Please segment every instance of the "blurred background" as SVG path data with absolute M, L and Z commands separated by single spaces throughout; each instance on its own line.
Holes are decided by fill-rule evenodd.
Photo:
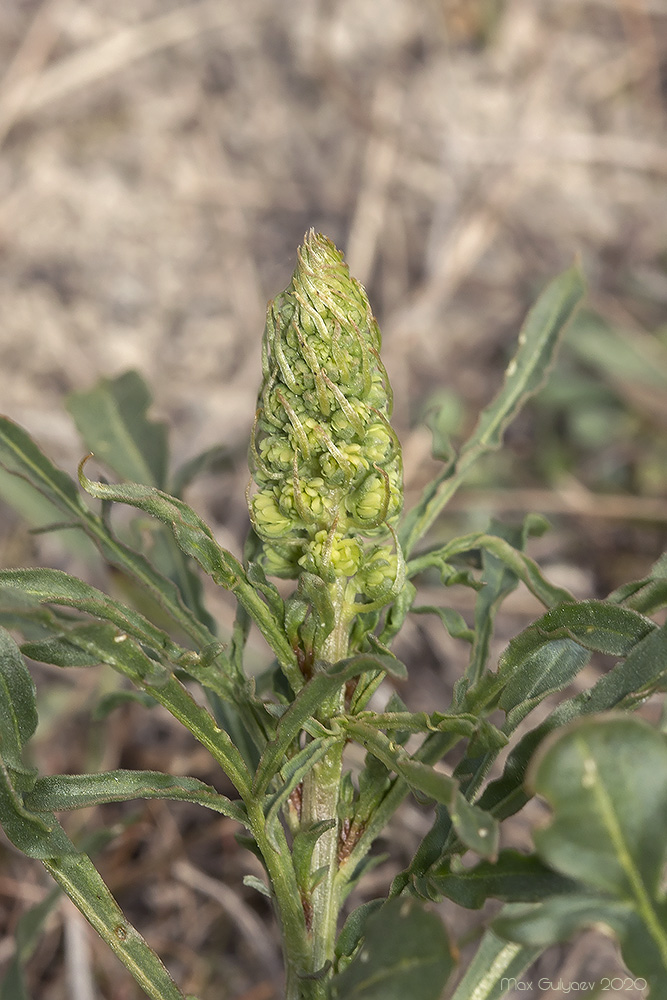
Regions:
M 175 463 L 222 442 L 229 458 L 224 471 L 197 481 L 187 498 L 214 526 L 222 543 L 239 553 L 246 528 L 246 451 L 259 379 L 259 353 L 265 303 L 289 282 L 297 245 L 310 226 L 333 238 L 368 291 L 384 336 L 384 359 L 395 389 L 395 425 L 403 441 L 408 502 L 434 472 L 428 416 L 459 440 L 499 386 L 525 313 L 547 281 L 579 256 L 590 285 L 589 300 L 570 330 L 548 388 L 511 427 L 505 449 L 482 464 L 438 528 L 443 536 L 535 510 L 550 517 L 554 529 L 531 548 L 552 578 L 580 596 L 604 596 L 621 582 L 642 576 L 665 547 L 667 536 L 667 166 L 667 0 L 262 0 L 115 0 L 5 0 L 0 13 L 0 409 L 28 429 L 51 457 L 73 473 L 83 450 L 63 402 L 68 393 L 130 369 L 141 371 L 153 389 L 153 415 L 169 423 Z M 160 802 L 136 806 L 133 823 L 100 862 L 114 891 L 186 988 L 204 999 L 271 1000 L 278 995 L 277 953 L 262 901 L 238 886 L 253 862 L 235 848 L 233 823 Z M 49 771 L 121 766 L 151 767 L 210 777 L 197 751 L 161 714 L 122 709 L 101 730 L 87 722 L 87 708 L 103 680 L 38 668 L 44 691 L 40 766 Z M 141 992 L 63 905 L 30 965 L 35 1000 L 136 1000 Z M 43 562 L 85 572 L 56 536 L 34 536 L 10 503 L 0 507 L 0 562 L 6 566 Z M 46 879 L 4 844 L 0 848 L 0 930 L 11 935 L 21 912 L 45 895 Z M 418 667 L 421 696 L 438 698 L 458 655 L 436 626 L 420 620 L 403 642 Z M 611 975 L 618 964 L 613 946 L 586 939 L 546 959 L 546 976 Z M 426 827 L 415 807 L 396 822 L 391 839 L 400 864 Z M 540 609 L 518 590 L 503 625 L 509 637 Z M 128 819 L 110 808 L 73 817 L 68 829 Z M 0 939 L 0 964 L 12 954 L 10 936 Z M 392 873 L 380 868 L 376 895 Z

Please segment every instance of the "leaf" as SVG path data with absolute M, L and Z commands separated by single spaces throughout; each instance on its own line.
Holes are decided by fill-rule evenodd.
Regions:
M 417 505 L 404 516 L 399 535 L 406 558 L 432 524 L 445 505 L 461 484 L 470 467 L 485 453 L 500 448 L 505 430 L 524 404 L 541 386 L 554 359 L 559 338 L 584 293 L 584 280 L 576 264 L 549 284 L 529 313 L 519 335 L 518 348 L 506 371 L 504 384 L 492 403 L 481 413 L 472 435 L 464 445 L 454 466 L 447 466 L 440 475 L 426 487 Z
M 61 898 L 61 890 L 56 887 L 49 892 L 42 901 L 26 911 L 19 920 L 14 933 L 15 952 L 8 966 L 0 987 L 0 1000 L 29 1000 L 23 973 L 23 966 L 28 962 L 39 942 L 45 923 Z
M 519 334 L 517 351 L 507 367 L 503 386 L 491 405 L 482 411 L 473 434 L 460 451 L 460 465 L 469 466 L 478 455 L 501 446 L 504 432 L 526 401 L 542 387 L 554 358 L 559 339 L 585 291 L 581 270 L 575 265 L 551 282 L 530 311 Z
M 607 711 L 616 707 L 629 707 L 644 700 L 652 691 L 663 690 L 667 682 L 667 624 L 652 631 L 632 649 L 626 659 L 615 665 L 613 669 L 599 679 L 593 687 L 561 703 L 542 724 L 524 735 L 508 756 L 503 775 L 488 785 L 478 803 L 501 819 L 511 815 L 523 806 L 529 797 L 523 786 L 528 764 L 536 749 L 548 734 L 583 716 Z
M 546 799 L 553 812 L 551 823 L 533 834 L 538 853 L 544 862 L 581 885 L 580 892 L 531 911 L 510 911 L 495 929 L 502 935 L 524 940 L 526 919 L 538 924 L 541 939 L 561 940 L 579 928 L 607 922 L 619 938 L 623 957 L 633 973 L 648 979 L 652 992 L 667 985 L 667 908 L 662 883 L 667 847 L 663 833 L 667 825 L 667 745 L 663 735 L 638 718 L 610 714 L 578 721 L 546 741 L 532 762 L 527 779 L 532 790 Z
M 10 473 L 18 476 L 30 483 L 60 511 L 77 519 L 87 511 L 74 480 L 63 471 L 54 466 L 22 428 L 7 418 L 0 416 L 0 464 Z
M 652 567 L 648 576 L 642 580 L 629 583 L 622 586 L 609 595 L 608 602 L 619 603 L 647 615 L 653 614 L 667 605 L 667 553 L 664 553 Z
M 139 985 L 152 1000 L 185 1000 L 184 995 L 177 986 L 159 958 L 135 928 L 128 922 L 89 858 L 83 853 L 46 858 L 44 864 L 51 875 L 125 966 Z
M 7 765 L 16 770 L 23 770 L 22 752 L 25 745 L 35 731 L 37 724 L 37 709 L 34 683 L 16 644 L 7 631 L 0 627 L 0 752 Z
M 512 640 L 500 659 L 498 671 L 498 681 L 507 681 L 497 705 L 512 715 L 512 729 L 540 699 L 568 684 L 588 660 L 587 650 L 624 657 L 656 627 L 653 622 L 633 611 L 605 602 L 592 600 L 562 605 L 549 611 Z M 573 642 L 581 649 L 579 654 L 572 646 Z
M 66 405 L 87 448 L 104 464 L 122 478 L 162 488 L 166 485 L 168 458 L 167 429 L 164 423 L 147 419 L 147 411 L 153 401 L 150 392 L 140 373 L 129 371 L 114 378 L 102 378 L 91 390 L 72 393 L 67 397 Z
M 336 819 L 331 818 L 300 827 L 294 836 L 292 848 L 292 860 L 298 884 L 304 894 L 309 894 L 313 888 L 311 865 L 313 853 L 317 842 L 323 834 L 337 825 Z
M 487 813 L 467 801 L 460 792 L 457 780 L 412 757 L 400 746 L 370 725 L 348 718 L 340 721 L 346 731 L 389 769 L 394 771 L 415 791 L 420 792 L 439 803 L 446 805 L 456 832 L 466 845 L 483 856 L 492 857 L 496 854 L 499 833 L 496 821 Z
M 573 602 L 574 598 L 567 590 L 553 585 L 544 577 L 537 563 L 503 537 L 485 532 L 478 532 L 455 539 L 443 546 L 421 554 L 409 562 L 407 568 L 408 575 L 412 577 L 430 567 L 436 567 L 442 572 L 449 566 L 449 562 L 453 557 L 478 550 L 488 551 L 509 568 L 547 608 L 563 603 Z M 525 526 L 520 541 L 521 545 L 525 544 L 526 537 L 539 534 L 543 524 L 534 524 L 532 514 L 531 519 Z
M 218 545 L 209 526 L 184 502 L 159 490 L 136 483 L 112 486 L 90 480 L 84 475 L 82 463 L 79 469 L 80 483 L 91 495 L 103 500 L 128 504 L 150 514 L 170 527 L 179 546 L 185 553 L 195 559 L 217 584 L 231 591 L 253 619 L 275 653 L 293 689 L 297 690 L 303 685 L 303 678 L 297 664 L 295 654 L 285 637 L 282 626 L 248 580 L 243 566 L 233 555 Z
M 11 773 L 0 756 L 0 823 L 10 841 L 29 857 L 38 858 L 98 932 L 113 949 L 152 1000 L 183 1000 L 183 996 L 156 955 L 139 934 L 127 921 L 88 857 L 78 852 L 52 813 L 46 810 L 33 811 L 24 802 L 20 789 L 14 786 Z M 34 730 L 34 693 L 19 665 L 21 658 L 15 645 L 3 630 L 0 667 L 10 708 L 3 714 L 0 747 L 4 751 L 8 745 L 11 754 L 28 739 Z M 5 736 L 13 730 L 15 739 L 6 745 Z
M 484 585 L 476 597 L 474 616 L 474 639 L 469 662 L 464 677 L 458 686 L 455 696 L 469 684 L 473 684 L 481 678 L 487 669 L 491 639 L 496 615 L 503 601 L 517 587 L 518 579 L 515 573 L 488 550 L 484 550 L 482 556 L 482 577 Z M 521 529 L 513 529 L 494 521 L 490 528 L 490 532 L 501 534 L 513 542 L 520 545 L 525 542 L 524 533 Z
M 349 958 L 357 948 L 363 935 L 365 926 L 368 919 L 373 913 L 377 912 L 384 903 L 384 899 L 373 899 L 356 907 L 347 917 L 337 939 L 335 949 L 337 958 Z
M 542 947 L 531 947 L 507 942 L 501 939 L 491 930 L 487 930 L 482 938 L 481 942 L 454 994 L 450 1000 L 499 1000 L 507 994 L 508 984 L 519 977 L 543 951 Z
M 217 792 L 214 788 L 195 778 L 174 776 L 160 772 L 148 771 L 116 770 L 95 774 L 73 775 L 59 775 L 38 778 L 30 792 L 24 795 L 24 804 L 30 809 L 36 811 L 48 811 L 71 810 L 105 803 L 135 799 L 168 799 L 192 802 L 232 818 L 245 825 L 249 822 L 243 807 Z
M 306 683 L 287 710 L 282 716 L 278 725 L 275 738 L 266 745 L 257 768 L 253 784 L 253 793 L 256 797 L 264 794 L 270 782 L 281 766 L 286 753 L 303 728 L 306 722 L 316 715 L 318 709 L 350 679 L 365 671 L 374 670 L 386 671 L 390 673 L 394 672 L 394 658 L 363 654 L 343 660 L 316 674 Z
M 439 918 L 425 910 L 417 901 L 407 898 L 397 898 L 388 901 L 365 921 L 363 943 L 355 958 L 345 970 L 333 977 L 330 986 L 330 1000 L 406 1000 L 438 1000 L 454 965 L 446 932 Z
M 156 627 L 138 612 L 110 598 L 101 591 L 59 570 L 38 568 L 32 569 L 0 570 L 0 587 L 11 587 L 39 601 L 75 608 L 97 618 L 111 623 L 143 644 L 177 662 L 185 651 L 171 640 L 167 633 Z
M 280 852 L 278 834 L 283 832 L 280 822 L 280 811 L 291 794 L 315 765 L 327 755 L 331 749 L 338 741 L 337 737 L 329 736 L 322 736 L 314 739 L 287 761 L 281 769 L 282 785 L 276 793 L 268 799 L 266 813 L 266 831 L 269 842 L 276 852 Z
M 428 605 L 422 606 L 413 606 L 411 610 L 415 614 L 436 614 L 441 620 L 448 633 L 454 638 L 458 638 L 470 643 L 474 641 L 475 631 L 470 629 L 462 615 L 457 611 L 451 608 Z
M 664 831 L 667 827 L 667 747 L 664 736 L 638 718 L 609 715 L 578 721 L 564 731 L 553 735 L 542 747 L 532 762 L 527 777 L 528 787 L 547 800 L 555 815 L 549 826 L 534 835 L 539 853 L 552 867 L 597 889 L 627 899 L 635 898 L 644 907 L 659 889 L 666 848 Z M 667 957 L 667 929 L 664 937 Z
M 650 338 L 651 353 L 642 349 L 642 340 L 636 334 L 616 329 L 592 312 L 586 310 L 579 313 L 575 322 L 568 332 L 567 347 L 578 355 L 588 365 L 593 366 L 609 378 L 614 386 L 634 383 L 639 391 L 650 389 L 663 393 L 667 392 L 667 356 L 658 338 Z
M 127 636 L 119 643 L 117 628 L 104 623 L 85 626 L 78 626 L 68 632 L 68 638 L 73 643 L 97 658 L 97 662 L 107 664 L 129 679 L 140 689 L 145 690 L 191 732 L 221 766 L 241 794 L 249 792 L 250 776 L 246 765 L 239 751 L 227 733 L 219 727 L 203 706 L 198 705 L 180 681 L 148 656 L 135 641 Z
M 216 638 L 184 603 L 176 585 L 155 569 L 145 556 L 120 542 L 112 535 L 104 521 L 85 506 L 75 482 L 64 472 L 56 467 L 42 452 L 37 445 L 23 429 L 6 418 L 0 416 L 0 464 L 9 473 L 20 478 L 29 490 L 35 491 L 38 499 L 45 498 L 52 507 L 47 514 L 50 521 L 58 514 L 64 514 L 68 525 L 81 527 L 99 549 L 107 561 L 135 579 L 191 638 L 202 646 Z
M 459 905 L 473 909 L 479 909 L 491 898 L 515 902 L 537 902 L 548 896 L 569 892 L 576 888 L 575 882 L 555 872 L 534 854 L 527 855 L 514 850 L 504 850 L 494 862 L 484 860 L 472 867 L 449 870 L 449 864 L 434 868 L 424 881 L 430 898 L 437 898 L 433 892 L 447 897 Z
M 196 477 L 202 474 L 218 473 L 231 466 L 231 458 L 227 445 L 215 445 L 187 461 L 177 469 L 172 478 L 169 492 L 178 497 L 182 497 L 184 491 Z

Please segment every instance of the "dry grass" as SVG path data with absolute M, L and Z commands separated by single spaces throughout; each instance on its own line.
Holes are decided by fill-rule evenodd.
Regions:
M 302 233 L 314 225 L 346 249 L 351 268 L 366 284 L 383 328 L 410 488 L 417 489 L 429 470 L 428 439 L 414 427 L 424 399 L 440 384 L 454 385 L 472 414 L 488 398 L 525 309 L 545 280 L 580 253 L 597 308 L 632 330 L 655 328 L 667 302 L 664 262 L 667 221 L 664 80 L 667 67 L 667 7 L 663 0 L 342 0 L 331 3 L 135 0 L 7 0 L 0 8 L 0 406 L 30 430 L 54 458 L 73 469 L 81 449 L 61 406 L 64 393 L 135 366 L 154 387 L 156 410 L 172 424 L 177 459 L 223 440 L 237 458 L 237 474 L 201 485 L 192 497 L 238 548 L 244 525 L 244 453 L 254 410 L 262 319 L 266 300 L 287 283 Z M 198 812 L 152 804 L 105 857 L 105 875 L 184 983 L 204 999 L 271 1000 L 275 995 L 275 944 L 259 950 L 251 921 L 266 911 L 237 887 L 250 862 L 236 850 L 228 822 L 203 820 Z M 174 767 L 208 778 L 207 766 L 161 716 L 120 713 L 104 751 L 82 717 L 97 682 L 55 681 L 49 709 L 57 735 L 43 751 L 51 769 L 89 764 Z M 64 907 L 32 966 L 35 1000 L 133 1000 L 139 993 Z M 609 523 L 626 515 L 627 505 L 599 507 L 570 487 L 549 502 L 566 518 L 549 555 L 562 564 L 584 535 L 599 553 L 615 543 Z M 40 872 L 5 851 L 0 883 L 9 932 L 22 909 L 44 893 Z M 8 514 L 0 540 L 2 560 L 47 558 L 55 542 L 29 542 Z M 584 961 L 580 947 L 552 967 L 573 978 Z M 654 530 L 638 544 L 645 569 L 659 540 Z M 661 498 L 648 497 L 646 519 L 665 522 Z M 583 560 L 581 591 L 596 589 L 595 567 Z M 432 674 L 442 683 L 441 649 L 434 648 Z M 611 975 L 614 958 L 606 952 L 598 972 Z M 222 882 L 238 892 L 234 906 Z

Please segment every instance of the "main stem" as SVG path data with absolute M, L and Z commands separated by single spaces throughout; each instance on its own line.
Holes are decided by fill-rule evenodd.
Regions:
M 329 963 L 333 963 L 340 901 L 336 889 L 336 875 L 338 871 L 339 832 L 338 811 L 342 769 L 343 742 L 335 745 L 325 757 L 310 770 L 303 783 L 301 826 L 308 827 L 315 823 L 333 819 L 335 824 L 316 841 L 312 857 L 311 872 L 324 871 L 321 880 L 312 891 L 307 904 L 307 920 L 311 942 L 310 975 L 321 973 Z M 349 641 L 349 619 L 344 598 L 345 581 L 341 580 L 332 586 L 332 596 L 335 613 L 335 626 L 319 652 L 319 658 L 333 663 L 347 657 Z M 302 993 L 294 993 L 294 998 L 313 1000 L 326 996 L 326 978 L 302 981 Z M 323 723 L 343 708 L 344 693 L 342 690 L 331 702 L 322 707 L 318 714 Z

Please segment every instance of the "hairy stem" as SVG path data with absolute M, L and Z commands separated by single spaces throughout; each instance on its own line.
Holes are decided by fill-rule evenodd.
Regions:
M 339 897 L 336 890 L 338 866 L 338 822 L 323 834 L 314 845 L 310 874 L 318 873 L 320 880 L 311 891 L 308 903 L 309 911 L 308 916 L 311 941 L 311 973 L 318 973 L 333 961 L 339 908 Z M 304 781 L 301 823 L 304 828 L 324 820 L 337 819 L 342 767 L 343 744 L 339 743 L 311 770 Z M 335 627 L 323 644 L 320 654 L 321 658 L 330 662 L 336 662 L 347 656 L 349 639 L 349 619 L 344 598 L 344 582 L 339 580 L 333 587 L 334 591 Z M 327 705 L 322 712 L 322 721 L 342 709 L 342 691 L 333 703 Z M 314 998 L 318 993 L 310 993 Z

